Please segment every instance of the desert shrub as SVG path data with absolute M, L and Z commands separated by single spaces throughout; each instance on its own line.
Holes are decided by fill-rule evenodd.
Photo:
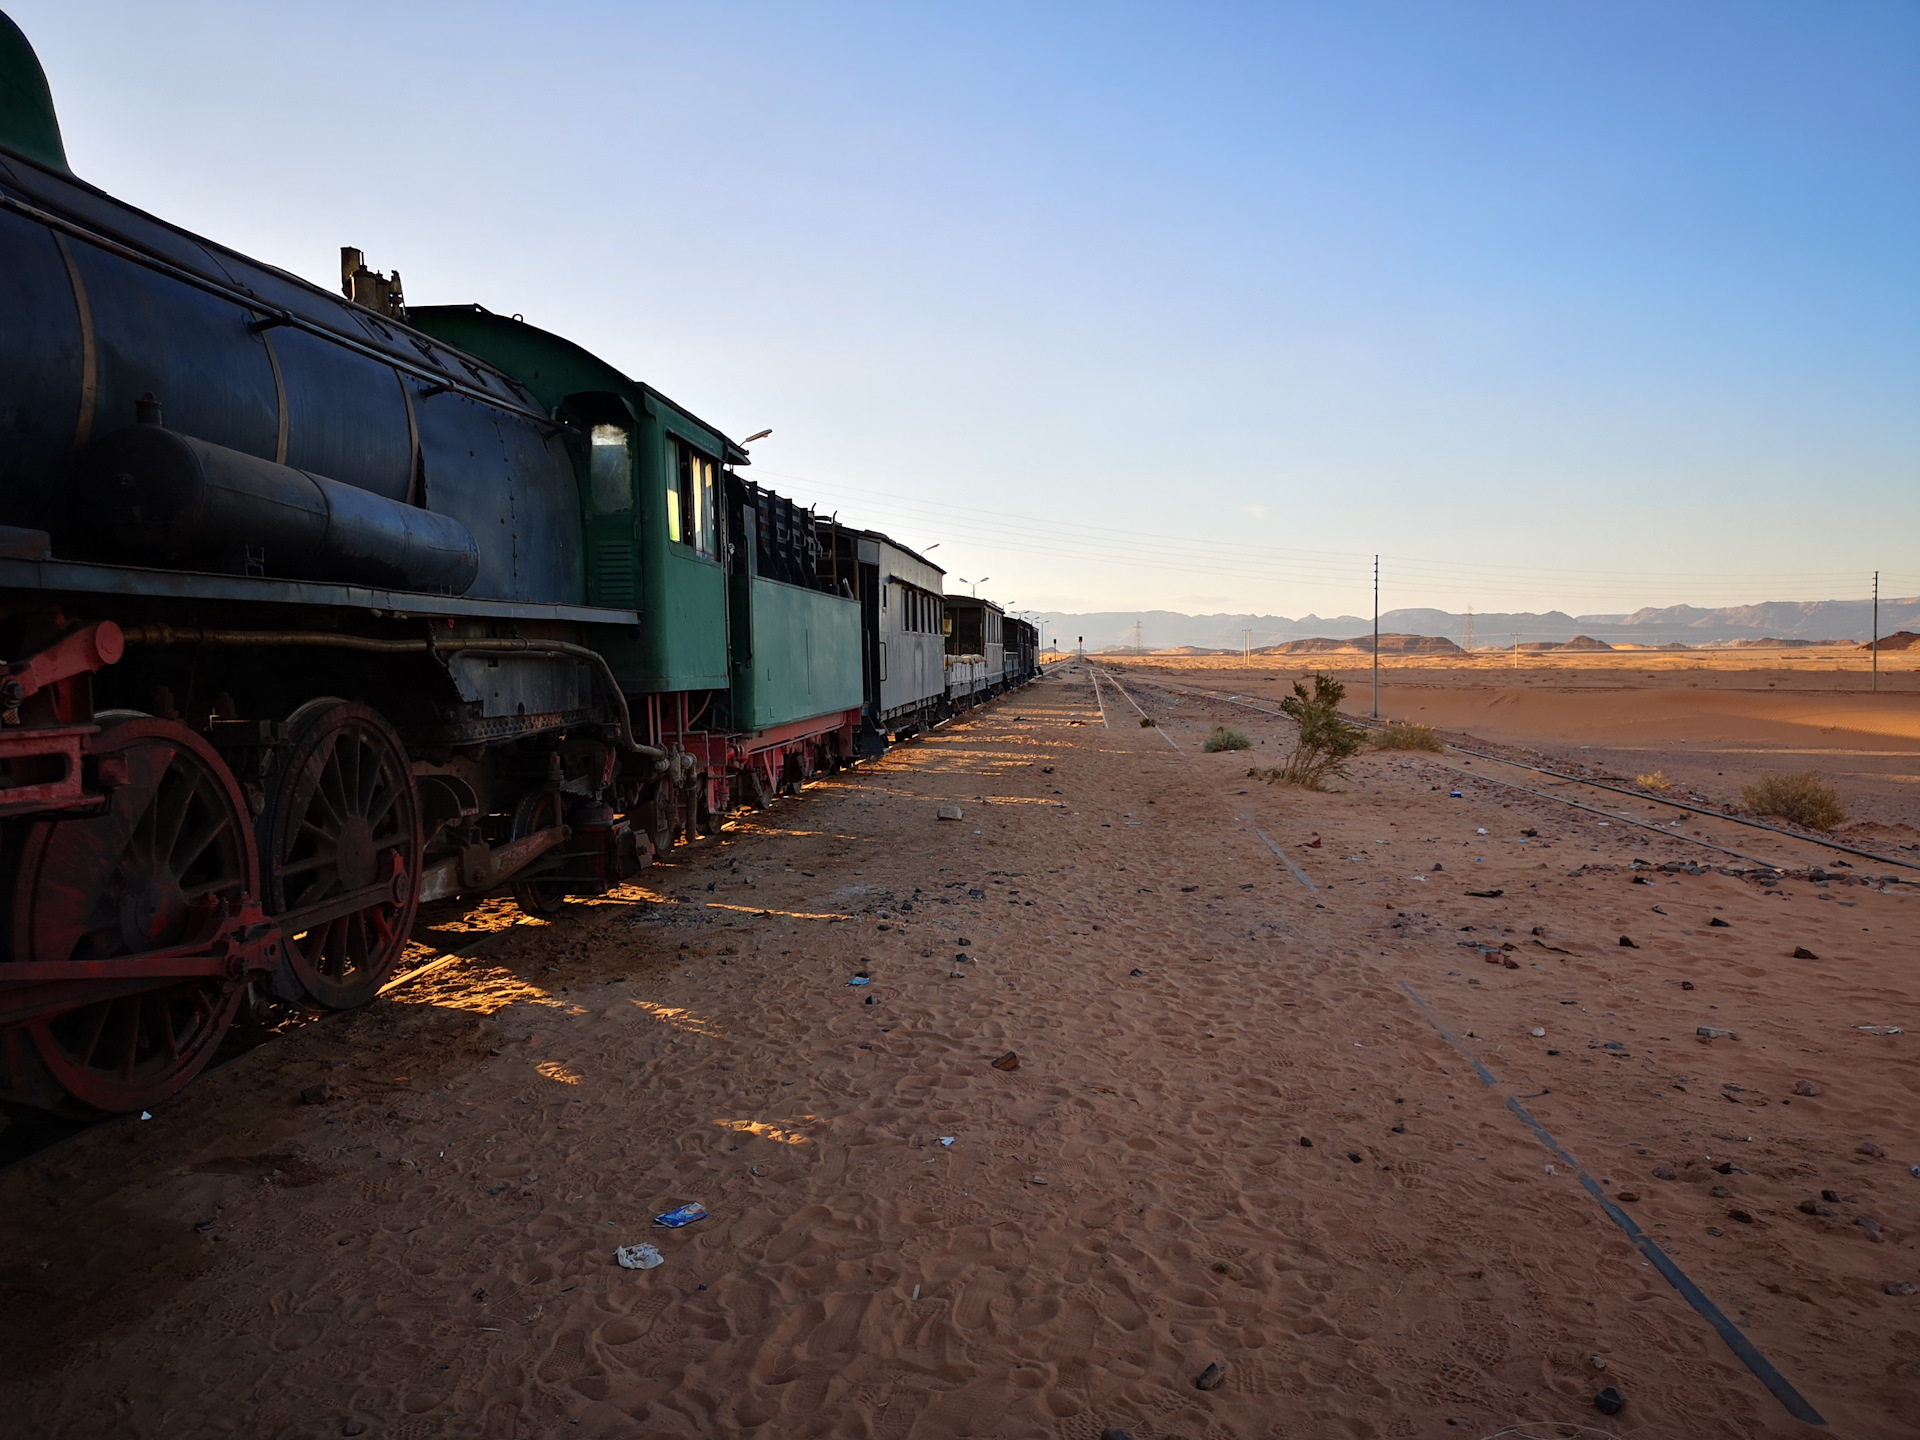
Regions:
M 1251 748 L 1251 740 L 1243 733 L 1217 724 L 1203 743 L 1203 749 L 1210 753 L 1242 750 Z
M 1337 708 L 1344 695 L 1344 685 L 1329 675 L 1315 674 L 1311 693 L 1300 681 L 1293 682 L 1293 695 L 1280 700 L 1282 711 L 1300 726 L 1294 751 L 1274 777 L 1283 782 L 1317 790 L 1324 788 L 1326 780 L 1345 774 L 1346 762 L 1364 746 L 1367 732 L 1341 717 Z
M 1649 774 L 1636 775 L 1636 782 L 1644 788 L 1655 792 L 1664 793 L 1673 789 L 1673 782 L 1661 771 L 1657 770 Z
M 1445 747 L 1433 727 L 1408 721 L 1387 723 L 1371 732 L 1370 743 L 1375 749 L 1390 750 L 1419 750 L 1443 752 Z
M 1784 775 L 1766 775 L 1742 789 L 1742 798 L 1747 808 L 1759 814 L 1779 817 L 1818 830 L 1831 830 L 1847 820 L 1847 813 L 1835 788 L 1814 770 Z
M 1138 725 L 1142 728 L 1156 728 L 1156 722 L 1151 716 L 1141 715 Z

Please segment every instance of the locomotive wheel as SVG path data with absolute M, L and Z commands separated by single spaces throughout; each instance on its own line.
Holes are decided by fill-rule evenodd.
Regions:
M 401 960 L 416 910 L 422 846 L 418 796 L 405 747 L 384 717 L 369 707 L 338 699 L 305 705 L 290 718 L 291 745 L 273 783 L 260 826 L 267 910 L 278 915 L 379 883 L 401 869 L 407 880 L 366 908 L 323 923 L 285 941 L 286 963 L 306 1002 L 328 1009 L 352 1008 L 370 1002 Z
M 526 792 L 516 806 L 512 823 L 512 839 L 522 839 L 539 831 L 564 823 L 565 797 L 560 793 L 537 788 Z M 565 882 L 534 878 L 512 884 L 512 895 L 523 913 L 536 917 L 552 916 L 563 908 L 567 891 Z
M 102 815 L 34 823 L 28 828 L 14 885 L 12 958 L 35 963 L 108 959 L 190 942 L 227 909 L 260 892 L 254 837 L 242 791 L 217 753 L 185 726 L 161 719 L 134 716 L 104 726 L 92 753 L 123 761 L 128 782 L 112 790 Z M 27 1026 L 32 1048 L 51 1077 L 80 1107 L 108 1113 L 152 1108 L 184 1086 L 208 1062 L 226 1033 L 245 986 L 219 977 L 170 984 L 82 1006 Z

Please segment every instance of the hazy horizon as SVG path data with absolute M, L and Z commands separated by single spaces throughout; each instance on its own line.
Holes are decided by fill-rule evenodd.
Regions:
M 1895 3 L 1528 6 L 1523 4 L 831 7 L 392 3 L 364 25 L 320 4 L 11 0 L 48 72 L 74 170 L 100 187 L 220 242 L 333 287 L 343 243 L 401 274 L 414 304 L 477 301 L 576 339 L 737 436 L 773 426 L 755 450 L 755 478 L 910 544 L 1011 607 L 1368 614 L 1373 553 L 1382 553 L 1382 605 L 1585 612 L 1838 598 L 1920 591 L 1920 183 L 1920 8 Z

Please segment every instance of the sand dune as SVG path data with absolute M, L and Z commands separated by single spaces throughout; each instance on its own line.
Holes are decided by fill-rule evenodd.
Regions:
M 1341 794 L 1278 790 L 1246 776 L 1289 743 L 1283 722 L 1130 684 L 1160 733 L 1119 714 L 1104 728 L 1084 673 L 1059 676 L 699 845 L 616 896 L 535 925 L 501 904 L 426 918 L 422 957 L 495 929 L 487 950 L 426 973 L 365 1013 L 311 1025 L 206 1078 L 153 1120 L 109 1123 L 0 1176 L 6 1407 L 36 1436 L 942 1436 L 1339 1437 L 1486 1436 L 1526 1420 L 1584 1423 L 1599 1433 L 1745 1437 L 1813 1434 L 1786 1411 L 1506 1105 L 1522 1103 L 1843 1435 L 1908 1436 L 1920 1360 L 1920 1298 L 1887 1295 L 1887 1281 L 1920 1280 L 1911 950 L 1917 900 L 1897 886 L 1756 882 L 1687 867 L 1698 847 L 1504 790 L 1452 758 L 1370 756 Z M 1261 743 L 1241 755 L 1199 753 L 1209 725 L 1229 718 Z M 1781 865 L 1833 856 L 1784 837 L 1757 837 Z M 646 1239 L 665 1265 L 622 1271 L 612 1249 Z M 669 1232 L 650 1217 L 693 1200 L 712 1218 Z M 1610 1420 L 1591 1401 L 1608 1382 L 1629 1398 Z M 316 1082 L 335 1087 L 326 1105 L 295 1103 Z M 1701 1023 L 1740 1035 L 1703 1044 Z

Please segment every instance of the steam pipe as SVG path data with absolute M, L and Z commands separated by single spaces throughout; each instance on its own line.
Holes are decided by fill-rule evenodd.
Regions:
M 442 647 L 429 640 L 389 640 L 320 631 L 257 631 L 223 630 L 155 624 L 125 627 L 123 633 L 127 644 L 167 645 L 177 643 L 229 646 L 310 646 L 389 654 L 430 654 L 437 658 L 465 653 L 517 653 L 563 655 L 594 663 L 618 711 L 620 743 L 628 752 L 647 757 L 664 766 L 669 752 L 634 740 L 629 707 L 605 658 L 591 648 L 560 641 L 481 637 L 457 639 Z

